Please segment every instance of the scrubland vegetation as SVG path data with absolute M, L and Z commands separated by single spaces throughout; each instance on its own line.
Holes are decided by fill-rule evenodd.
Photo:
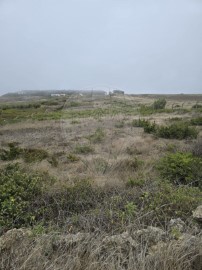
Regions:
M 146 96 L 68 97 L 40 99 L 36 101 L 9 101 L 0 103 L 0 257 L 0 269 L 59 269 L 90 270 L 133 269 L 198 270 L 202 269 L 201 232 L 201 221 L 193 218 L 192 213 L 202 202 L 202 150 L 201 107 L 202 99 L 182 95 L 180 99 L 174 96 L 160 97 Z

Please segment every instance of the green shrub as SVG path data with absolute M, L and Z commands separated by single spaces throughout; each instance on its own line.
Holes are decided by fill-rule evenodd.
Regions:
M 177 184 L 190 185 L 202 187 L 202 159 L 197 157 L 194 157 L 192 153 L 185 153 L 177 152 L 175 153 L 170 153 L 168 154 L 160 160 L 158 165 L 157 166 L 158 170 L 159 170 L 162 177 L 168 180 L 173 183 Z
M 141 105 L 139 109 L 140 114 L 143 115 L 150 115 L 154 113 L 154 110 L 151 106 Z
M 191 119 L 190 123 L 192 124 L 190 125 L 198 125 L 199 126 L 200 125 L 201 127 L 202 123 L 202 117 L 199 117 Z
M 50 164 L 54 167 L 57 167 L 58 165 L 58 161 L 55 155 L 52 155 L 49 160 L 48 160 Z
M 105 159 L 101 158 L 97 158 L 92 161 L 94 161 L 94 165 L 96 170 L 96 172 L 104 174 L 107 170 L 109 168 L 109 164 L 108 163 Z
M 31 203 L 35 197 L 41 193 L 43 183 L 42 182 L 43 178 L 35 174 L 36 175 L 31 175 L 25 172 L 20 168 L 18 164 L 8 165 L 4 168 L 0 170 L 0 191 L 1 189 L 0 196 L 0 226 L 7 228 L 14 226 L 18 227 L 24 224 L 29 224 L 33 222 L 35 217 L 33 216 L 32 211 L 27 211 Z
M 202 108 L 202 104 L 200 104 L 196 103 L 196 104 L 192 106 L 192 109 L 195 109 Z
M 132 126 L 135 127 L 142 127 L 144 128 L 144 132 L 147 133 L 155 133 L 156 131 L 157 126 L 156 126 L 155 122 L 151 123 L 150 121 L 144 119 L 140 119 L 140 117 L 137 121 L 135 118 L 132 122 Z
M 130 187 L 128 188 L 135 187 L 143 187 L 145 183 L 146 182 L 142 179 L 138 179 L 140 178 L 136 179 L 131 178 L 127 181 L 126 186 L 126 187 Z
M 173 117 L 168 119 L 170 120 L 168 121 L 173 122 L 177 122 L 182 121 L 182 118 L 180 117 Z
M 81 105 L 80 103 L 75 101 L 72 101 L 69 103 L 70 107 L 77 107 Z
M 132 158 L 128 158 L 127 160 L 127 158 L 122 160 L 118 162 L 117 163 L 116 170 L 121 171 L 135 171 L 139 168 L 144 164 L 143 160 L 141 160 L 136 157 Z
M 155 134 L 157 129 L 157 124 L 156 126 L 155 122 L 151 123 L 149 121 L 145 123 L 144 128 L 144 132 L 146 133 Z
M 76 162 L 80 160 L 80 157 L 75 155 L 76 154 L 71 153 L 67 155 L 67 161 L 70 162 Z
M 86 154 L 93 153 L 94 151 L 93 147 L 92 146 L 87 144 L 82 144 L 84 145 L 77 145 L 75 148 L 75 153 L 78 154 Z
M 126 148 L 126 152 L 127 154 L 132 156 L 133 155 L 138 155 L 142 154 L 142 151 L 135 146 L 134 145 L 130 145 L 132 146 Z
M 41 161 L 45 159 L 49 156 L 46 150 L 40 149 L 33 149 L 29 148 L 31 149 L 24 149 L 23 153 L 23 157 L 25 161 L 25 162 L 29 163 L 34 162 Z
M 143 127 L 149 123 L 149 121 L 144 119 L 138 118 L 140 119 L 134 119 L 131 124 L 132 124 L 133 127 Z
M 8 145 L 9 149 L 8 150 L 2 149 L 1 148 L 0 155 L 0 160 L 7 161 L 13 160 L 17 158 L 21 155 L 22 151 L 23 150 L 19 148 L 16 143 L 12 142 L 14 143 L 9 143 Z
M 8 150 L 4 149 L 1 149 L 0 154 L 0 160 L 7 161 L 15 160 L 16 159 L 21 157 L 23 158 L 25 162 L 31 163 L 32 162 L 41 161 L 49 156 L 47 152 L 48 151 L 46 151 L 42 149 L 24 149 L 17 146 L 17 143 L 9 143 L 8 145 L 9 149 Z
M 164 109 L 166 105 L 166 100 L 163 98 L 161 98 L 159 99 L 155 101 L 154 100 L 153 107 L 155 110 L 161 109 Z
M 172 125 L 166 126 L 158 126 L 155 122 L 151 123 L 150 121 L 143 119 L 139 119 L 137 120 L 133 120 L 132 122 L 132 126 L 137 127 L 143 127 L 145 133 L 148 133 L 156 135 L 158 137 L 172 139 L 184 139 L 189 138 L 193 139 L 197 138 L 198 134 L 198 132 L 196 128 L 192 127 L 189 126 L 188 123 L 181 122 L 170 124 Z
M 152 210 L 153 210 L 152 218 L 153 222 L 165 222 L 165 225 L 171 218 L 175 218 L 179 217 L 185 220 L 190 216 L 191 216 L 192 212 L 198 205 L 202 203 L 202 192 L 196 187 L 182 186 L 178 187 L 174 186 L 170 183 L 165 181 L 160 181 L 157 190 L 152 192 L 148 194 L 143 199 L 145 207 L 145 212 L 147 213 Z
M 172 139 L 183 139 L 190 138 L 192 139 L 197 138 L 198 132 L 194 127 L 189 127 L 188 124 L 184 123 L 174 123 L 169 126 L 159 126 L 156 130 L 156 134 L 158 137 Z
M 102 128 L 97 128 L 94 134 L 93 134 L 88 137 L 92 143 L 101 143 L 103 140 L 105 136 L 104 130 L 103 132 Z

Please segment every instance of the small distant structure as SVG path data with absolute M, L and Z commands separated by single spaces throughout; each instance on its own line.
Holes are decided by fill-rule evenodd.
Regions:
M 17 94 L 20 95 L 25 95 L 25 92 L 23 91 L 18 91 Z
M 116 95 L 124 95 L 124 91 L 122 90 L 113 90 L 113 94 Z
M 58 94 L 51 94 L 51 97 L 56 97 L 65 96 L 67 94 L 62 94 L 56 93 Z

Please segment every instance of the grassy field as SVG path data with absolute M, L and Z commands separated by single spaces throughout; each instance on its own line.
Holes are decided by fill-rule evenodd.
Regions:
M 202 202 L 202 95 L 127 95 L 123 96 L 88 97 L 80 96 L 20 100 L 0 99 L 0 269 L 93 269 L 125 269 L 129 270 L 136 269 L 179 269 L 201 269 L 202 265 L 200 245 L 201 237 L 201 224 L 192 218 L 192 213 Z M 151 235 L 147 233 L 151 226 L 165 235 L 158 239 L 158 234 L 151 242 Z M 166 105 L 162 108 L 155 108 L 155 101 L 166 99 Z M 182 225 L 171 226 L 171 220 L 178 220 Z M 6 239 L 13 236 L 11 243 Z M 141 231 L 143 236 L 139 237 Z M 19 246 L 17 242 L 21 239 Z

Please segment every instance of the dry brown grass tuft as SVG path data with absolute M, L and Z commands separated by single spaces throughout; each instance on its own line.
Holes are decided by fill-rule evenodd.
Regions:
M 0 261 L 1 269 L 8 270 L 31 270 L 35 269 L 46 270 L 48 269 L 53 270 L 111 270 L 115 269 L 134 270 L 201 270 L 201 245 L 200 238 L 188 237 L 182 240 L 167 242 L 169 243 L 162 242 L 155 246 L 150 247 L 149 239 L 144 243 L 138 242 L 127 233 L 110 237 L 105 234 L 84 234 L 80 233 L 76 234 L 48 234 L 40 236 L 33 236 L 30 232 L 22 231 L 17 235 L 15 231 L 5 239 L 1 239 L 0 246 Z

